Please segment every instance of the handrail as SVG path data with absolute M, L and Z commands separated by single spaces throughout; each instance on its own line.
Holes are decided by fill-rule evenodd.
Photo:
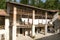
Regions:
M 58 11 L 53 17 L 52 22 L 54 22 L 58 17 Z

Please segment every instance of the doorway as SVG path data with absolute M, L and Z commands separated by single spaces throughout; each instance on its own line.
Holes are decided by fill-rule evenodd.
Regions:
M 21 27 L 20 30 L 20 34 L 22 34 L 23 29 Z

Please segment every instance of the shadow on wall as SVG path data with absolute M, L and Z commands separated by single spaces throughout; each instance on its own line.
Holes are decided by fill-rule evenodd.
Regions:
M 60 34 L 56 34 L 54 35 L 53 35 L 41 38 L 35 39 L 38 40 L 60 40 Z

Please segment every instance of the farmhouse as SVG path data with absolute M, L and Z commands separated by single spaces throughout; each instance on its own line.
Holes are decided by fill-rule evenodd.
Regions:
M 19 4 L 14 2 L 7 2 L 7 9 L 8 11 L 7 11 L 9 15 L 9 20 L 10 20 L 10 27 L 9 28 L 10 28 L 10 31 L 12 31 L 12 32 L 10 32 L 10 35 L 12 33 L 12 40 L 16 40 L 16 34 L 18 36 L 18 34 L 28 35 L 29 36 L 35 37 L 35 35 L 36 33 L 40 33 L 42 31 L 44 32 L 44 34 L 47 34 L 48 31 L 48 26 L 53 27 L 53 24 L 50 23 L 51 20 L 53 22 L 58 16 L 55 15 L 58 15 L 59 12 L 58 10 L 47 10 L 47 9 L 38 8 L 33 6 L 25 5 L 25 4 Z M 56 18 L 53 18 L 54 17 L 54 15 L 56 16 Z M 43 29 L 45 29 L 43 30 Z M 49 24 L 50 23 L 50 24 Z
M 2 14 L 2 12 L 0 12 L 0 15 L 2 15 L 1 18 L 3 17 L 5 21 L 5 25 L 2 25 L 5 26 L 5 29 L 4 30 L 5 30 L 5 34 L 4 35 L 5 35 L 5 40 L 9 40 L 10 39 L 10 40 L 16 40 L 16 38 L 18 36 L 18 34 L 23 34 L 24 36 L 27 35 L 27 36 L 35 37 L 35 34 L 37 34 L 37 33 L 41 33 L 46 35 L 48 33 L 48 30 L 49 28 L 55 28 L 53 27 L 54 26 L 53 23 L 58 17 L 59 10 L 47 10 L 47 9 L 37 8 L 38 7 L 30 6 L 31 5 L 19 4 L 19 3 L 15 3 L 15 2 L 7 2 L 6 5 L 7 6 L 7 12 Z M 1 24 L 4 23 L 4 21 L 3 22 L 1 21 L 2 22 Z M 7 16 L 6 15 L 7 15 Z M 6 16 L 6 17 L 5 16 Z

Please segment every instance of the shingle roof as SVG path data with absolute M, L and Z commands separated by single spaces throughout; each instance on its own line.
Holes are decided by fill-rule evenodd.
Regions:
M 8 15 L 4 9 L 0 9 L 0 16 L 8 16 Z

